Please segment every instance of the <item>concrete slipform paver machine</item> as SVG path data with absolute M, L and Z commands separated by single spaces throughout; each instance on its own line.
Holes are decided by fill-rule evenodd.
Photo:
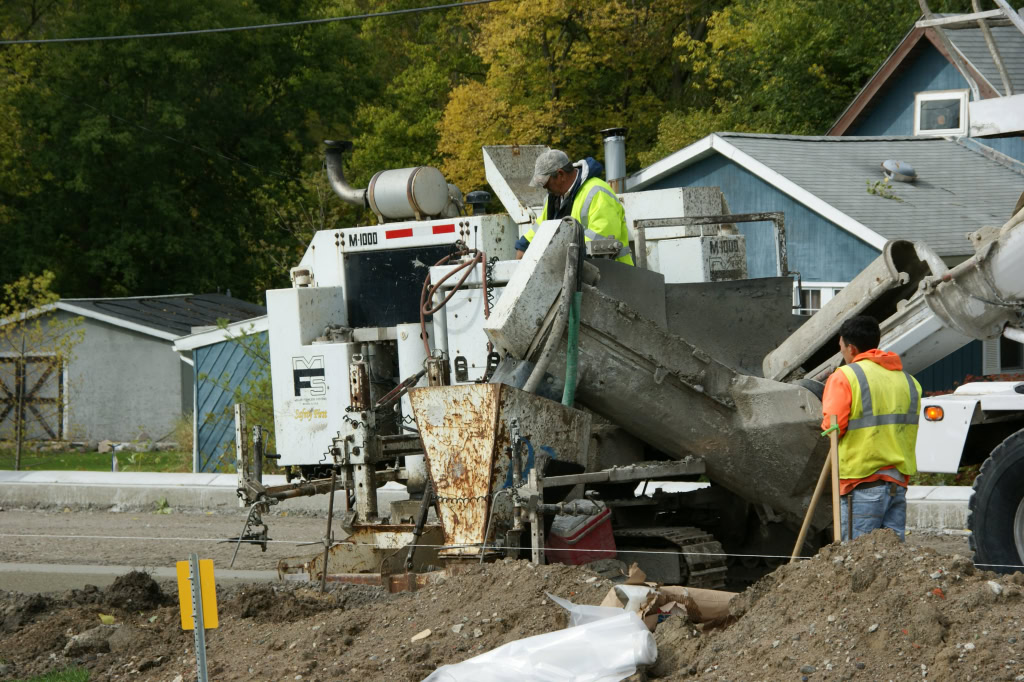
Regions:
M 810 319 L 793 316 L 793 277 L 786 264 L 784 223 L 780 214 L 730 215 L 718 188 L 686 188 L 622 194 L 637 268 L 606 258 L 620 247 L 600 239 L 585 241 L 582 226 L 570 219 L 542 223 L 522 260 L 515 260 L 514 243 L 539 212 L 544 193 L 527 186 L 540 146 L 486 147 L 483 152 L 488 181 L 507 212 L 488 215 L 479 200 L 469 216 L 459 192 L 432 168 L 383 171 L 364 189 L 354 189 L 343 178 L 341 145 L 328 145 L 329 182 L 342 199 L 372 209 L 379 225 L 319 231 L 291 275 L 292 287 L 266 292 L 278 462 L 300 479 L 283 486 L 266 487 L 250 467 L 240 467 L 239 495 L 251 510 L 243 538 L 267 539 L 249 531 L 273 503 L 298 495 L 331 492 L 331 510 L 322 554 L 280 562 L 284 577 L 379 583 L 393 589 L 414 588 L 444 568 L 509 556 L 544 560 L 545 535 L 554 518 L 596 506 L 610 510 L 617 556 L 639 563 L 654 580 L 712 588 L 753 579 L 789 556 L 828 450 L 820 431 L 822 381 L 840 364 L 837 330 L 846 316 L 863 312 L 883 321 L 883 348 L 898 351 L 910 373 L 922 369 L 973 339 L 994 337 L 1018 329 L 1024 285 L 1024 235 L 1020 205 L 1009 222 L 974 232 L 977 255 L 950 270 L 923 242 L 890 241 L 876 261 Z M 777 244 L 777 277 L 748 279 L 744 237 L 734 227 L 739 221 L 761 226 Z M 996 541 L 1024 552 L 1024 486 L 994 487 L 999 509 L 1013 508 Z M 813 518 L 805 553 L 829 541 L 830 510 L 824 504 Z M 614 187 L 625 174 L 621 148 L 614 132 L 606 140 L 606 160 Z M 403 482 L 417 500 L 381 505 L 378 488 L 390 481 Z M 974 421 L 994 420 L 1003 439 L 1022 422 L 990 415 L 981 405 Z M 935 457 L 920 453 L 920 469 L 928 470 Z

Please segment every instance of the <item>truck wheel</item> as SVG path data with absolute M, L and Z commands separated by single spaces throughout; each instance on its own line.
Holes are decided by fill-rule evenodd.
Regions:
M 997 446 L 983 464 L 973 486 L 974 493 L 969 502 L 968 526 L 971 531 L 970 546 L 974 553 L 974 562 L 982 569 L 1002 573 L 1012 573 L 1023 568 L 1024 562 L 1024 431 L 1019 431 L 1009 437 Z

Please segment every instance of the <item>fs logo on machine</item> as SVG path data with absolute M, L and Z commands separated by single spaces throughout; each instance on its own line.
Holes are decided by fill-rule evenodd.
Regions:
M 310 358 L 298 357 L 292 357 L 294 393 L 295 397 L 326 398 L 327 388 L 325 376 L 324 356 L 314 356 Z

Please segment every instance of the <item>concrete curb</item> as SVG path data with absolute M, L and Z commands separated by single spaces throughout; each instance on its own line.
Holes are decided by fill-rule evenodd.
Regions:
M 238 478 L 233 474 L 149 473 L 115 472 L 29 471 L 22 472 L 0 471 L 0 507 L 61 507 L 107 509 L 113 507 L 128 509 L 153 508 L 162 498 L 171 508 L 231 511 L 239 508 L 235 490 Z M 973 491 L 969 486 L 911 486 L 908 491 L 907 526 L 912 529 L 934 531 L 966 529 L 967 503 Z M 326 514 L 327 496 L 290 499 L 275 509 Z M 385 510 L 391 501 L 408 499 L 408 493 L 401 484 L 389 483 L 378 490 L 379 506 Z M 284 485 L 284 476 L 265 476 L 266 485 Z M 707 484 L 673 484 L 665 489 L 680 490 Z
M 64 507 L 98 509 L 152 509 L 164 499 L 170 508 L 227 511 L 240 509 L 236 493 L 237 477 L 233 474 L 207 474 L 49 471 L 0 471 L 0 506 L 12 508 L 24 507 L 35 508 Z M 305 512 L 326 515 L 327 495 L 294 498 L 277 505 L 274 509 Z M 410 499 L 404 485 L 389 483 L 377 490 L 380 509 L 387 509 L 392 501 Z M 264 483 L 269 486 L 286 484 L 285 476 L 264 476 Z

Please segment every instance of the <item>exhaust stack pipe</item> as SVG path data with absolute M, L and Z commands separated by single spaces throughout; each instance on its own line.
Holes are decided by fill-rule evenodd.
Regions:
M 367 189 L 356 189 L 350 186 L 344 176 L 342 165 L 342 155 L 354 147 L 351 141 L 339 141 L 325 140 L 326 150 L 326 164 L 329 183 L 334 192 L 344 201 L 364 208 L 368 207 Z
M 604 138 L 604 151 L 606 180 L 616 193 L 623 193 L 625 189 L 626 166 L 625 157 L 625 142 L 626 128 L 619 127 L 606 129 L 601 131 Z

